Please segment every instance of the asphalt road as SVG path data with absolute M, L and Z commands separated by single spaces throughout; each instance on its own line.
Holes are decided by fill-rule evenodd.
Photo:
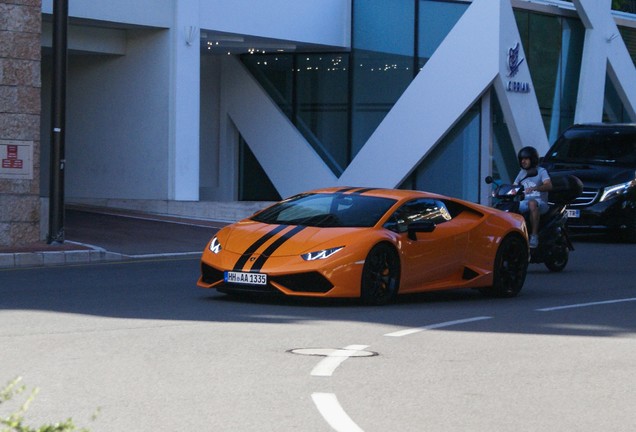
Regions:
M 636 245 L 577 242 L 567 270 L 556 275 L 533 263 L 523 291 L 516 299 L 489 299 L 469 290 L 406 297 L 389 307 L 364 307 L 352 302 L 241 300 L 195 288 L 199 261 L 190 259 L 6 270 L 0 271 L 0 383 L 22 375 L 24 385 L 41 389 L 25 417 L 33 424 L 70 418 L 93 431 L 478 431 L 636 431 L 636 269 L 633 262 Z M 1 404 L 1 416 L 18 404 Z M 99 408 L 95 421 L 89 418 Z

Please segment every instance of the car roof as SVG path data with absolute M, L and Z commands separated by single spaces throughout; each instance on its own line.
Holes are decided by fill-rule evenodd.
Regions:
M 305 193 L 330 193 L 355 194 L 380 197 L 386 198 L 390 198 L 398 200 L 421 197 L 440 198 L 447 198 L 447 197 L 437 194 L 421 191 L 397 189 L 364 187 L 331 187 L 327 188 L 316 189 Z

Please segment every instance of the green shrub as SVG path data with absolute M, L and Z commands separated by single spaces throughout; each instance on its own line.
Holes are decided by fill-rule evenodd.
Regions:
M 90 432 L 85 428 L 80 429 L 76 426 L 71 418 L 64 421 L 51 424 L 47 424 L 37 427 L 28 426 L 25 422 L 25 414 L 39 391 L 36 387 L 28 395 L 22 404 L 18 409 L 14 409 L 8 416 L 4 417 L 4 415 L 0 416 L 0 432 Z M 26 386 L 21 385 L 21 377 L 18 377 L 6 385 L 0 392 L 0 405 L 3 405 L 26 392 Z

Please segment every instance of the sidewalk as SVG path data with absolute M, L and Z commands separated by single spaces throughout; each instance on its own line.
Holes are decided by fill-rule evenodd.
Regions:
M 207 242 L 217 230 L 228 223 L 223 222 L 183 218 L 108 209 L 74 207 L 66 209 L 64 222 L 65 240 L 62 245 L 50 245 L 44 242 L 17 247 L 0 247 L 0 268 L 58 265 L 64 265 L 96 262 L 183 256 L 200 256 Z

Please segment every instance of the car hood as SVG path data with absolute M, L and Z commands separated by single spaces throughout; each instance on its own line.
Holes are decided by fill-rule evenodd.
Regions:
M 541 166 L 547 169 L 550 175 L 573 175 L 579 178 L 583 183 L 584 187 L 599 189 L 609 186 L 633 180 L 636 174 L 636 169 L 619 166 L 600 165 L 585 163 L 565 163 L 560 162 L 556 163 L 546 163 Z
M 272 245 L 270 251 L 271 256 L 282 256 L 297 255 L 308 252 L 334 247 L 344 246 L 365 233 L 369 232 L 372 228 L 333 228 L 275 225 L 251 221 L 242 221 L 222 229 L 218 234 L 219 241 L 224 249 L 230 252 L 241 254 L 255 248 L 252 252 L 263 251 Z M 274 244 L 278 245 L 275 249 Z

